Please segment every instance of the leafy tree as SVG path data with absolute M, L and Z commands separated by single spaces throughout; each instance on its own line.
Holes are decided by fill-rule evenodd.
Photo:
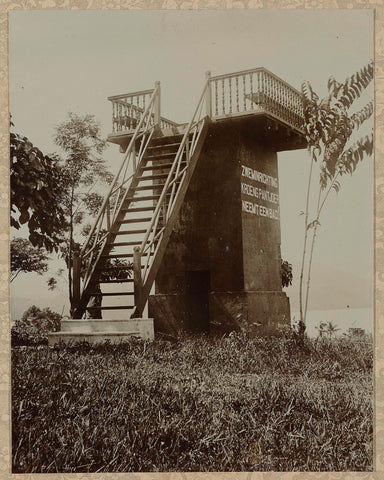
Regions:
M 330 321 L 326 323 L 326 331 L 328 334 L 330 340 L 334 334 L 338 331 L 340 330 L 340 328 L 336 328 L 338 327 L 332 323 L 334 322 Z
M 18 237 L 11 240 L 11 282 L 22 272 L 26 273 L 35 272 L 41 275 L 47 271 L 48 267 L 47 261 L 49 260 L 45 250 L 41 248 L 33 247 L 27 239 Z
M 373 102 L 371 101 L 358 111 L 351 113 L 350 108 L 368 86 L 373 78 L 373 63 L 372 61 L 341 83 L 337 82 L 332 76 L 328 82 L 328 95 L 322 99 L 314 92 L 309 82 L 302 82 L 302 95 L 308 151 L 310 156 L 310 170 L 308 182 L 306 204 L 304 215 L 304 243 L 301 266 L 299 299 L 300 305 L 300 322 L 305 326 L 308 303 L 311 270 L 314 247 L 322 211 L 332 189 L 337 192 L 341 189 L 340 178 L 347 173 L 352 175 L 358 164 L 366 156 L 371 156 L 373 149 L 373 132 L 369 135 L 364 136 L 351 144 L 351 139 L 362 124 L 372 116 L 373 110 Z M 319 174 L 318 181 L 319 189 L 313 217 L 309 219 L 310 188 L 315 163 L 319 166 L 318 170 Z M 307 249 L 310 233 L 312 234 L 309 258 L 307 260 Z M 307 267 L 306 278 L 306 291 L 304 296 L 303 288 L 305 267 Z
M 318 335 L 321 339 L 322 338 L 325 332 L 326 328 L 326 323 L 322 321 L 323 322 L 320 322 L 319 326 L 315 328 L 318 330 Z
M 57 146 L 61 148 L 65 156 L 61 163 L 61 173 L 62 181 L 66 186 L 63 198 L 63 208 L 68 226 L 65 241 L 61 246 L 61 253 L 66 263 L 68 270 L 68 279 L 69 297 L 72 311 L 74 306 L 73 301 L 72 276 L 74 252 L 80 247 L 75 238 L 76 234 L 75 230 L 86 220 L 87 216 L 92 215 L 100 208 L 103 199 L 101 195 L 92 191 L 98 181 L 104 182 L 111 180 L 111 175 L 108 171 L 102 156 L 106 143 L 100 132 L 100 128 L 93 115 L 80 116 L 69 112 L 69 119 L 57 126 L 54 139 Z
M 89 219 L 97 215 L 104 199 L 102 195 L 94 190 L 96 185 L 104 186 L 112 181 L 113 175 L 107 170 L 105 162 L 101 156 L 107 144 L 100 134 L 100 128 L 93 115 L 80 116 L 70 112 L 69 119 L 58 126 L 55 135 L 55 142 L 64 152 L 65 158 L 61 163 L 61 175 L 66 187 L 63 203 L 64 210 L 69 227 L 66 236 L 66 241 L 61 246 L 61 253 L 66 262 L 68 270 L 68 280 L 69 296 L 72 312 L 74 307 L 73 290 L 73 260 L 75 254 L 79 254 L 81 247 L 80 242 L 82 237 L 87 236 L 90 230 Z M 125 279 L 131 275 L 131 265 L 121 260 L 108 260 L 104 270 L 101 274 L 100 279 Z M 98 295 L 93 298 L 92 306 L 101 307 L 102 296 Z M 100 309 L 90 310 L 90 317 L 95 318 L 101 318 Z M 55 288 L 55 278 L 50 278 L 49 283 L 49 289 Z M 100 286 L 96 284 L 95 291 L 101 293 Z
M 63 186 L 62 179 L 57 157 L 45 155 L 26 138 L 14 133 L 10 133 L 10 173 L 11 207 L 11 226 L 19 230 L 22 224 L 27 224 L 29 231 L 29 240 L 34 247 L 44 247 L 50 252 L 57 249 L 62 239 L 63 226 L 65 225 L 65 215 L 61 205 Z

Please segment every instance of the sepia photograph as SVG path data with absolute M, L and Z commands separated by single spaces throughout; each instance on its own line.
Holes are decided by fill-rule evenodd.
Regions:
M 9 37 L 11 445 L 12 473 L 235 472 L 374 472 L 374 425 L 374 9 L 126 10 L 45 10 L 10 10 Z

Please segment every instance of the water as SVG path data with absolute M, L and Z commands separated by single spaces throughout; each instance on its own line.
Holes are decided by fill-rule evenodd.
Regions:
M 341 335 L 348 332 L 348 328 L 363 328 L 367 334 L 373 333 L 373 308 L 345 308 L 347 309 L 325 310 L 313 310 L 307 312 L 307 326 L 306 331 L 309 337 L 314 337 L 318 336 L 318 332 L 317 328 L 320 324 L 320 322 L 332 322 L 335 327 L 339 329 L 336 333 L 336 335 Z M 291 317 L 294 323 L 298 321 L 300 316 L 298 312 L 292 312 Z

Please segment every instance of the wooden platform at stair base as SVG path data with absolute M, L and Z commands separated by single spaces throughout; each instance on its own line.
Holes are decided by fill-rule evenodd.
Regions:
M 84 341 L 91 343 L 102 343 L 108 340 L 112 343 L 119 343 L 133 336 L 141 338 L 145 340 L 154 340 L 154 324 L 153 319 L 140 318 L 134 319 L 126 319 L 111 320 L 97 319 L 75 320 L 77 319 L 63 320 L 61 323 L 61 331 L 48 334 L 48 342 L 50 346 L 61 342 L 68 343 L 72 343 Z

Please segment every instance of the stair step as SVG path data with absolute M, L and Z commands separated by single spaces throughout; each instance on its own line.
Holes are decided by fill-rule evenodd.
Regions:
M 152 155 L 146 155 L 145 158 L 146 161 L 151 161 L 164 160 L 170 158 L 175 158 L 177 153 L 178 152 L 169 152 L 165 153 L 159 153 Z
M 168 177 L 168 173 L 163 173 L 159 174 L 145 176 L 142 176 L 138 177 L 140 181 L 151 180 L 164 179 Z
M 160 183 L 158 184 L 154 184 L 137 187 L 134 188 L 135 192 L 138 191 L 152 190 L 160 188 L 164 186 L 164 183 Z
M 139 197 L 127 197 L 127 199 L 125 200 L 132 202 L 142 201 L 155 200 L 160 198 L 160 194 L 156 195 L 154 195 Z M 124 209 L 121 210 L 124 211 Z
M 122 209 L 123 212 L 128 213 L 134 213 L 148 211 L 152 211 L 156 208 L 155 207 L 154 205 L 150 206 L 140 207 L 135 207 L 126 209 Z M 120 222 L 122 223 L 126 222 L 124 221 Z
M 132 223 L 147 222 L 152 220 L 152 217 L 141 217 L 143 218 L 130 219 L 124 220 L 119 223 L 121 224 L 128 224 Z
M 168 135 L 165 137 L 161 137 L 153 138 L 152 141 L 152 145 L 150 146 L 164 146 L 178 143 L 179 144 L 180 144 L 182 140 L 184 135 L 182 134 L 177 134 L 175 135 Z
M 126 254 L 110 254 L 102 255 L 102 258 L 131 258 L 133 257 L 133 253 L 128 253 Z M 137 243 L 134 244 L 137 245 Z
M 172 148 L 179 147 L 181 143 L 182 142 L 175 142 L 173 143 L 167 143 L 156 145 L 149 145 L 147 150 L 150 150 L 162 148 Z
M 146 171 L 164 169 L 169 169 L 172 167 L 173 163 L 163 163 L 165 164 L 160 164 L 152 165 L 148 166 L 148 165 L 142 168 L 142 171 Z M 186 162 L 182 160 L 181 164 L 182 168 L 186 166 Z
M 122 235 L 137 234 L 141 234 L 146 233 L 147 230 L 145 229 L 139 229 L 135 230 L 125 230 L 114 233 L 117 235 Z
M 108 340 L 112 343 L 119 343 L 125 339 L 127 340 L 133 336 L 137 336 L 144 338 L 153 339 L 153 333 L 151 332 L 143 337 L 143 333 L 137 330 L 132 331 L 96 332 L 52 332 L 48 334 L 48 344 L 52 346 L 61 342 L 72 344 L 74 342 L 87 342 L 92 344 L 103 343 Z
M 85 309 L 90 310 L 119 310 L 132 309 L 136 306 L 134 305 L 129 305 L 127 306 L 102 306 L 88 307 Z
M 102 258 L 133 258 L 133 253 L 129 253 L 125 254 L 111 254 L 103 255 Z M 150 254 L 152 257 L 153 253 L 153 252 L 151 252 Z M 137 245 L 137 243 L 134 244 Z
M 145 196 L 141 197 L 127 197 L 127 199 L 125 200 L 132 202 L 142 201 L 157 200 L 160 198 L 160 194 L 156 194 L 156 195 Z M 167 193 L 166 196 L 169 196 L 170 194 L 171 193 Z
M 109 246 L 113 248 L 114 247 L 127 247 L 131 246 L 136 247 L 140 247 L 141 243 L 141 240 L 137 240 L 133 242 L 126 242 L 110 243 Z M 115 257 L 112 255 L 117 255 L 112 253 L 112 254 L 101 255 L 103 256 L 101 257 L 108 258 L 124 258 L 122 257 Z M 130 254 L 127 253 L 123 253 L 124 257 L 126 257 Z M 149 243 L 149 239 L 148 242 L 146 243 Z
M 152 165 L 148 166 L 148 165 L 142 168 L 142 171 L 156 170 L 161 169 L 169 169 L 171 168 L 173 164 L 171 163 L 166 163 L 168 164 Z
M 115 280 L 117 279 L 109 280 L 103 280 L 93 279 L 89 282 L 92 284 L 97 284 L 97 283 L 102 284 L 106 284 L 125 283 L 133 283 L 133 278 L 129 278 L 127 279 L 123 279 Z
M 134 294 L 134 292 L 103 292 L 105 293 L 100 292 L 96 292 L 94 293 L 90 293 L 88 294 L 94 297 L 99 296 L 133 296 Z
M 137 240 L 139 241 L 124 242 L 120 242 L 108 244 L 112 247 L 121 246 L 140 246 L 141 242 L 141 241 Z M 119 258 L 119 257 L 114 257 L 111 255 L 106 255 L 106 257 L 111 258 Z M 148 241 L 147 243 L 149 243 Z M 125 254 L 124 256 L 126 256 Z

